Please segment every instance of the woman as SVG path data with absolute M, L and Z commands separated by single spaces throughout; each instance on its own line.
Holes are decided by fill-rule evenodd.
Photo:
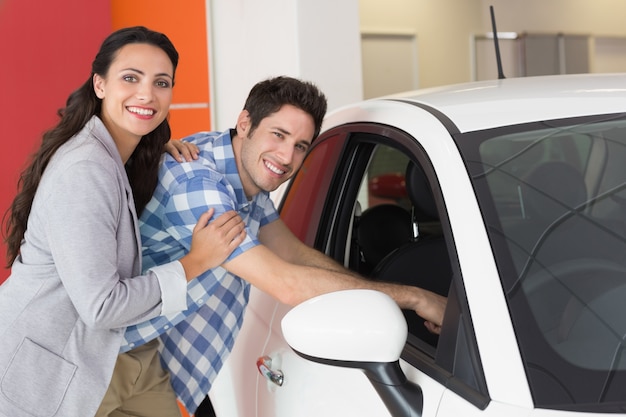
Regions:
M 137 215 L 148 202 L 156 184 L 159 159 L 170 134 L 167 117 L 179 54 L 166 36 L 142 27 L 132 27 L 113 32 L 103 43 L 93 63 L 91 77 L 68 98 L 66 108 L 60 111 L 60 122 L 43 136 L 43 143 L 20 179 L 21 189 L 12 204 L 6 226 L 8 253 L 11 275 L 0 288 L 0 416 L 94 416 L 105 393 L 115 365 L 125 327 L 165 313 L 186 309 L 186 283 L 205 270 L 219 265 L 241 241 L 243 227 L 238 216 L 229 212 L 207 225 L 212 212 L 202 214 L 193 231 L 191 252 L 181 259 L 155 268 L 141 275 L 141 244 L 138 231 Z

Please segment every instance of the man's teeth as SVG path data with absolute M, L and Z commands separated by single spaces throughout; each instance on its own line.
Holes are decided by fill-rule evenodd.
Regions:
M 265 164 L 268 169 L 278 175 L 281 175 L 285 173 L 285 171 L 279 169 L 275 166 L 267 162 Z
M 146 109 L 133 107 L 129 107 L 128 110 L 131 112 L 141 115 L 153 115 L 154 113 L 154 111 L 150 109 Z

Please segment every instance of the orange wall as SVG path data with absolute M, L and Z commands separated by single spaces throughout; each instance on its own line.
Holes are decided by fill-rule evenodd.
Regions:
M 0 0 L 0 46 L 2 91 L 0 95 L 0 132 L 3 148 L 0 156 L 0 216 L 4 215 L 15 195 L 19 174 L 25 166 L 29 156 L 39 147 L 42 133 L 57 123 L 56 111 L 63 106 L 69 94 L 78 87 L 89 77 L 91 63 L 102 41 L 110 33 L 110 0 L 59 0 L 51 1 L 29 0 Z M 4 268 L 6 248 L 3 238 L 0 247 L 0 282 L 7 278 L 10 271 Z
M 111 0 L 112 25 L 114 30 L 125 26 L 140 25 L 165 33 L 174 44 L 180 55 L 179 64 L 177 69 L 173 100 L 173 108 L 170 112 L 170 122 L 173 138 L 179 138 L 201 130 L 210 130 L 209 92 L 207 34 L 205 0 L 187 0 L 183 1 L 169 0 Z

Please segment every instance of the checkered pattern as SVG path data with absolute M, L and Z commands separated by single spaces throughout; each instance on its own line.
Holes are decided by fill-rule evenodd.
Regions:
M 197 145 L 200 149 L 199 160 L 180 164 L 167 155 L 159 172 L 159 182 L 153 196 L 141 216 L 140 223 L 143 246 L 143 264 L 145 269 L 178 259 L 190 250 L 192 230 L 199 216 L 211 207 L 215 208 L 215 217 L 229 210 L 236 210 L 246 222 L 247 237 L 229 257 L 231 259 L 259 244 L 257 238 L 260 227 L 277 219 L 278 215 L 267 193 L 259 193 L 251 202 L 246 199 L 239 177 L 232 150 L 230 132 L 202 132 L 184 139 Z M 249 292 L 249 284 L 219 267 L 203 274 L 188 284 L 187 311 L 159 317 L 127 329 L 121 351 L 127 351 L 157 337 L 161 339 L 161 353 L 164 366 L 169 369 L 173 388 L 188 410 L 193 413 L 209 391 L 210 386 L 231 350 L 242 323 Z

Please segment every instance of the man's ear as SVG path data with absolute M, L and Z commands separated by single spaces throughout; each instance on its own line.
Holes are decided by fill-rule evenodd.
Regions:
M 250 120 L 250 116 L 248 111 L 244 109 L 240 113 L 238 117 L 236 127 L 238 136 L 245 137 L 249 131 L 251 122 Z
M 94 91 L 95 93 L 98 98 L 103 99 L 104 97 L 104 79 L 99 75 L 94 73 L 93 78 L 93 85 Z

